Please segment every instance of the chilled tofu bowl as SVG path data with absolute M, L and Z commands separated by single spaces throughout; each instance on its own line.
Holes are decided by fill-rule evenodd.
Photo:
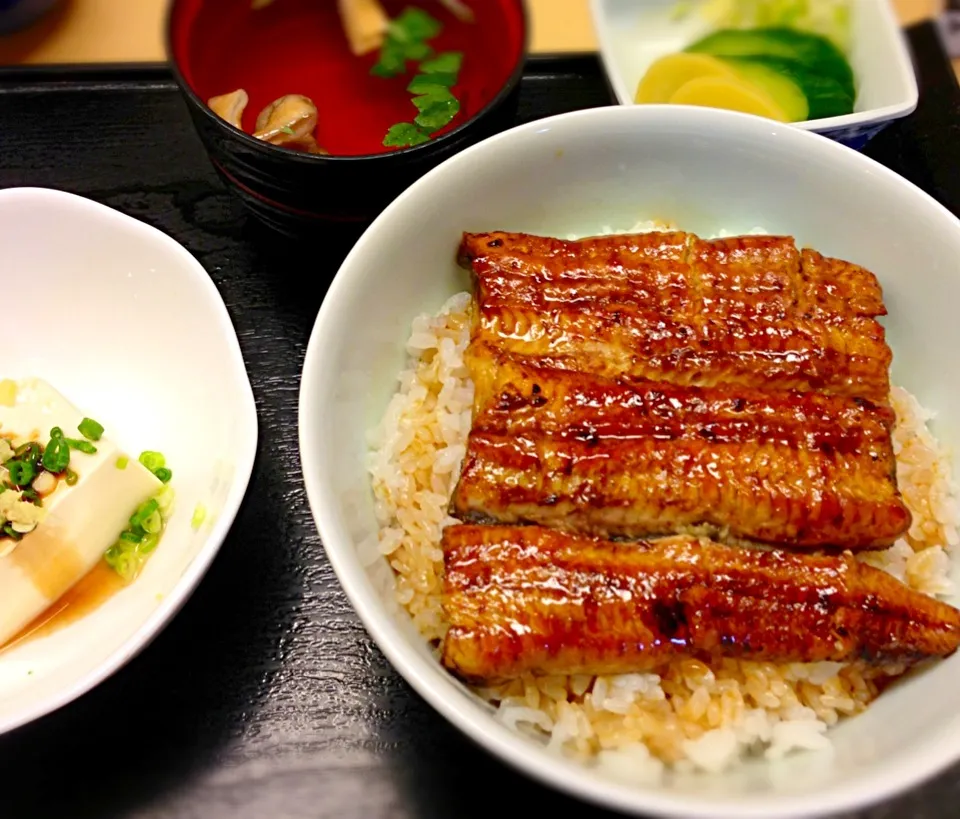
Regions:
M 740 113 L 688 106 L 618 106 L 568 114 L 512 129 L 456 156 L 412 186 L 371 225 L 339 270 L 320 311 L 307 352 L 300 397 L 300 445 L 307 494 L 325 549 L 355 609 L 389 661 L 441 714 L 489 751 L 540 781 L 599 804 L 643 816 L 777 819 L 830 814 L 889 798 L 960 759 L 960 613 L 955 588 L 957 527 L 954 447 L 960 439 L 960 383 L 951 364 L 958 340 L 952 307 L 960 297 L 960 222 L 925 193 L 860 154 L 796 128 Z
M 0 191 L 0 263 L 16 290 L 16 300 L 57 318 L 44 329 L 35 310 L 12 311 L 5 319 L 9 336 L 0 379 L 0 730 L 9 730 L 71 701 L 110 674 L 146 646 L 186 600 L 211 562 L 234 519 L 252 470 L 257 438 L 255 406 L 234 329 L 219 294 L 201 265 L 173 240 L 153 228 L 102 205 L 56 190 L 22 188 Z

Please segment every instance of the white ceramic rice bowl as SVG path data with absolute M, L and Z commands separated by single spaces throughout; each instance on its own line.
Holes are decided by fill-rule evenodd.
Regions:
M 627 228 L 642 219 L 667 219 L 694 233 L 745 232 L 757 225 L 874 270 L 886 290 L 888 338 L 894 351 L 893 379 L 939 413 L 933 429 L 943 443 L 954 448 L 960 436 L 960 379 L 953 361 L 960 334 L 954 311 L 960 300 L 960 222 L 937 202 L 902 178 L 856 152 L 802 130 L 731 112 L 671 106 L 597 108 L 534 122 L 492 138 L 445 162 L 406 191 L 373 223 L 344 262 L 322 306 L 306 355 L 300 400 L 300 447 L 308 498 L 327 553 L 350 600 L 380 648 L 407 681 L 444 716 L 488 750 L 537 779 L 582 798 L 635 814 L 730 819 L 814 816 L 865 806 L 920 783 L 960 758 L 960 655 L 902 681 L 860 715 L 831 730 L 833 753 L 790 756 L 774 764 L 757 759 L 721 775 L 699 774 L 665 785 L 623 784 L 547 752 L 545 748 L 494 720 L 492 710 L 439 666 L 405 614 L 381 592 L 385 561 L 365 571 L 356 546 L 377 530 L 364 456 L 366 432 L 380 420 L 404 363 L 404 345 L 414 316 L 438 309 L 448 296 L 467 287 L 466 275 L 455 266 L 455 254 L 462 231 L 512 230 L 562 236 Z

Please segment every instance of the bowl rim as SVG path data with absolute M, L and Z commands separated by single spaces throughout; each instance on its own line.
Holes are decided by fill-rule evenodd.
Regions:
M 818 132 L 830 132 L 848 130 L 857 130 L 890 122 L 908 115 L 915 111 L 919 102 L 919 86 L 906 38 L 890 0 L 876 0 L 883 27 L 895 42 L 890 55 L 895 70 L 908 87 L 907 94 L 896 103 L 839 116 L 825 117 L 786 124 L 797 129 Z M 591 19 L 598 42 L 598 53 L 609 85 L 617 105 L 631 107 L 637 105 L 631 100 L 623 100 L 616 85 L 622 84 L 622 77 L 613 62 L 609 40 L 606 33 L 608 0 L 590 0 Z
M 948 731 L 937 734 L 896 764 L 882 760 L 854 780 L 831 788 L 826 797 L 819 790 L 729 798 L 618 783 L 595 776 L 586 767 L 552 755 L 481 711 L 480 703 L 466 696 L 468 690 L 414 646 L 400 620 L 386 609 L 359 560 L 353 538 L 341 521 L 338 503 L 320 445 L 329 419 L 329 386 L 340 375 L 332 363 L 342 344 L 337 317 L 342 299 L 351 291 L 363 258 L 388 227 L 413 206 L 419 196 L 445 176 L 455 176 L 459 168 L 474 167 L 483 156 L 493 157 L 517 138 L 551 130 L 605 133 L 625 130 L 640 134 L 651 123 L 675 120 L 696 122 L 702 132 L 736 137 L 738 133 L 760 134 L 795 145 L 798 153 L 815 152 L 828 162 L 852 165 L 895 186 L 947 223 L 960 235 L 960 219 L 923 190 L 871 158 L 814 133 L 738 112 L 685 106 L 651 105 L 647 106 L 610 106 L 566 113 L 527 123 L 483 140 L 441 163 L 404 191 L 369 226 L 338 269 L 318 313 L 305 354 L 298 404 L 298 443 L 307 500 L 327 556 L 352 607 L 383 654 L 412 688 L 464 735 L 503 762 L 539 782 L 581 800 L 632 815 L 654 815 L 687 819 L 808 819 L 872 806 L 927 781 L 960 757 L 960 738 Z
M 225 338 L 238 386 L 239 401 L 233 412 L 250 432 L 236 443 L 233 484 L 203 544 L 170 590 L 139 626 L 117 649 L 95 668 L 27 708 L 0 719 L 0 734 L 6 733 L 62 708 L 87 693 L 119 670 L 150 645 L 177 614 L 194 592 L 220 550 L 237 516 L 251 479 L 259 437 L 259 426 L 254 394 L 235 329 L 222 296 L 204 267 L 186 248 L 170 236 L 156 228 L 116 209 L 92 199 L 57 189 L 38 186 L 24 186 L 0 190 L 0 209 L 15 205 L 21 199 L 39 199 L 47 207 L 59 208 L 67 212 L 85 211 L 97 220 L 110 224 L 112 229 L 135 235 L 139 243 L 164 246 L 177 256 L 201 289 L 205 290 L 214 307 L 215 320 Z
M 378 161 L 382 163 L 402 161 L 409 157 L 426 156 L 432 152 L 447 147 L 472 130 L 503 104 L 520 83 L 529 54 L 531 34 L 528 0 L 508 0 L 518 7 L 521 24 L 521 43 L 515 64 L 509 76 L 492 99 L 471 117 L 449 131 L 418 145 L 408 146 L 382 152 L 352 155 L 314 154 L 287 149 L 258 139 L 216 115 L 188 83 L 182 71 L 173 46 L 174 34 L 174 17 L 183 0 L 169 0 L 164 25 L 164 46 L 169 67 L 180 90 L 202 115 L 248 148 L 263 155 L 309 165 L 320 165 L 331 162 L 341 163 Z

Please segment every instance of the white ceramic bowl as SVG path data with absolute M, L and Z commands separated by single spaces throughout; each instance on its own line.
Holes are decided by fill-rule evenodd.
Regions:
M 90 613 L 45 636 L 23 641 L 0 653 L 0 731 L 6 731 L 60 707 L 96 685 L 143 649 L 185 602 L 213 560 L 237 512 L 251 473 L 258 439 L 255 404 L 233 326 L 217 289 L 201 265 L 180 244 L 152 227 L 90 200 L 54 190 L 24 188 L 0 190 L 0 265 L 10 308 L 4 316 L 4 353 L 0 377 L 39 377 L 48 381 L 80 409 L 103 424 L 108 435 L 135 457 L 143 449 L 163 451 L 174 474 L 175 509 L 161 543 L 138 578 Z M 205 523 L 195 532 L 190 521 L 198 502 L 209 510 Z
M 356 546 L 377 529 L 364 461 L 365 432 L 378 421 L 395 387 L 413 317 L 439 308 L 447 297 L 470 286 L 454 261 L 462 231 L 515 230 L 562 236 L 628 228 L 641 219 L 668 219 L 697 234 L 764 228 L 873 269 L 885 287 L 890 342 L 895 353 L 894 378 L 939 412 L 936 431 L 949 446 L 960 442 L 960 376 L 954 362 L 960 334 L 954 311 L 960 300 L 960 222 L 924 192 L 860 154 L 805 131 L 738 113 L 674 105 L 597 108 L 534 122 L 494 137 L 452 158 L 409 188 L 372 224 L 343 263 L 323 303 L 307 350 L 300 399 L 300 445 L 307 495 L 327 553 L 350 600 L 379 647 L 408 682 L 443 715 L 484 747 L 535 778 L 587 799 L 636 814 L 719 819 L 781 819 L 849 809 L 888 797 L 930 776 L 960 756 L 960 654 L 891 689 L 864 714 L 833 730 L 834 754 L 795 755 L 777 764 L 754 762 L 721 776 L 695 776 L 674 784 L 623 784 L 557 756 L 494 720 L 490 709 L 442 669 L 403 613 L 380 593 L 384 561 L 365 571 Z
M 851 3 L 852 27 L 850 62 L 856 78 L 858 94 L 854 114 L 795 123 L 794 127 L 815 132 L 857 149 L 895 120 L 913 113 L 918 103 L 918 87 L 908 47 L 890 0 L 855 0 Z M 691 14 L 678 22 L 673 15 L 678 0 L 591 0 L 591 8 L 603 65 L 620 105 L 632 105 L 638 83 L 651 63 L 661 56 L 681 50 L 711 30 L 699 15 Z

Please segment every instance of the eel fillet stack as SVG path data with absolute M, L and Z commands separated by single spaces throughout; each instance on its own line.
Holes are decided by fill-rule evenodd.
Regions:
M 619 673 L 655 668 L 680 655 L 709 659 L 722 656 L 792 662 L 864 660 L 883 665 L 951 654 L 960 644 L 960 612 L 855 559 L 853 552 L 889 547 L 910 528 L 912 518 L 897 487 L 888 376 L 892 356 L 877 318 L 886 314 L 880 286 L 868 269 L 798 248 L 791 237 L 753 236 L 704 241 L 688 233 L 673 232 L 613 236 L 574 241 L 507 233 L 464 234 L 458 258 L 475 278 L 474 324 L 466 358 L 476 387 L 472 429 L 450 512 L 465 523 L 444 530 L 444 607 L 450 627 L 443 644 L 443 663 L 469 681 L 500 680 L 526 673 Z

